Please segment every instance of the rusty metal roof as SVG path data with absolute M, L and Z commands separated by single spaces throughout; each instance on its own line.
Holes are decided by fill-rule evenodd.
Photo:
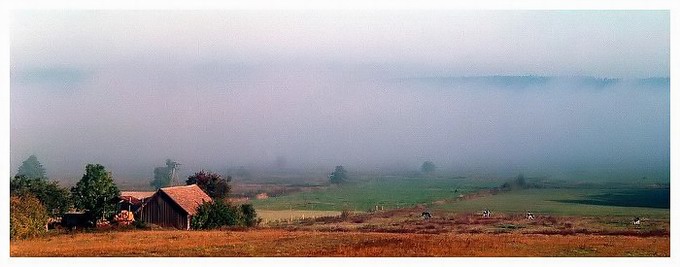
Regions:
M 204 202 L 211 202 L 212 200 L 207 194 L 196 185 L 178 186 L 162 188 L 160 190 L 173 200 L 174 202 L 190 215 L 192 215 L 196 213 L 198 206 Z

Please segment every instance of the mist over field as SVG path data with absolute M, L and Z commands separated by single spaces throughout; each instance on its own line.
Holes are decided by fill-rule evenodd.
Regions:
M 595 172 L 602 173 L 624 173 L 669 179 L 670 159 L 669 12 L 657 11 L 474 11 L 390 11 L 334 12 L 280 11 L 17 11 L 11 15 L 11 169 L 13 173 L 30 154 L 36 154 L 52 179 L 80 178 L 86 163 L 102 163 L 118 178 L 148 180 L 167 157 L 182 163 L 182 172 L 242 166 L 255 168 L 284 167 L 290 169 L 330 170 L 338 164 L 354 171 L 417 170 L 423 161 L 432 160 L 441 170 L 462 175 L 511 175 L 521 172 L 546 174 Z

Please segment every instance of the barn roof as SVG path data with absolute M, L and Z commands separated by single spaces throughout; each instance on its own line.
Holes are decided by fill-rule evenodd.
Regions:
M 147 192 L 145 191 L 122 191 L 120 195 L 121 198 L 126 197 L 131 197 L 140 200 L 151 197 L 156 192 L 152 191 Z
M 190 215 L 192 215 L 196 213 L 198 206 L 204 202 L 211 202 L 212 200 L 201 188 L 194 184 L 192 185 L 182 186 L 178 186 L 162 188 L 159 190 L 164 193 L 171 199 L 181 208 Z

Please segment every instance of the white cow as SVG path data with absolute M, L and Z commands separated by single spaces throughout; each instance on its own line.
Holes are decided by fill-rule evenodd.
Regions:
M 635 225 L 640 225 L 641 221 L 639 217 L 635 217 L 637 218 L 634 218 L 633 223 Z
M 527 211 L 527 216 L 526 214 L 527 219 L 532 220 L 536 219 L 535 218 L 534 214 L 532 212 L 528 211 Z
M 490 214 L 491 214 L 489 210 L 487 209 L 486 208 L 483 212 L 483 218 L 490 218 Z

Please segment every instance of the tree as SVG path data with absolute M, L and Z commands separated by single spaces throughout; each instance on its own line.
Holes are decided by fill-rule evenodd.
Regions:
M 113 181 L 111 173 L 106 171 L 105 167 L 99 164 L 88 164 L 86 167 L 86 172 L 78 183 L 71 190 L 72 200 L 75 208 L 86 211 L 87 216 L 91 223 L 96 223 L 97 219 L 101 217 L 108 218 L 116 212 L 116 206 L 118 198 L 121 193 Z
M 346 171 L 343 166 L 336 166 L 335 170 L 329 175 L 330 182 L 333 184 L 339 184 L 345 182 L 347 179 L 347 175 Z
M 59 186 L 58 182 L 54 181 L 50 182 L 41 178 L 30 178 L 23 175 L 19 175 L 14 177 L 10 182 L 10 193 L 13 195 L 19 195 L 30 194 L 36 197 L 44 206 L 50 216 L 60 216 L 68 210 L 70 206 L 69 191 L 65 188 Z
M 520 174 L 512 180 L 504 183 L 501 185 L 501 189 L 506 191 L 511 190 L 518 189 L 522 189 L 530 187 L 531 185 L 527 183 L 525 178 L 523 174 Z
M 30 194 L 26 193 L 21 195 L 12 195 L 10 198 L 10 239 L 21 239 L 39 236 L 45 233 L 49 217 L 44 207 L 37 198 Z
M 19 168 L 16 176 L 25 176 L 29 178 L 35 178 L 46 179 L 46 172 L 44 168 L 35 155 L 30 155 L 26 160 L 22 162 L 22 164 Z
M 285 169 L 287 164 L 287 160 L 286 157 L 282 156 L 277 156 L 275 162 L 275 167 L 279 170 L 283 170 Z
M 515 184 L 519 187 L 522 188 L 526 188 L 527 186 L 527 184 L 523 174 L 519 174 L 516 178 L 515 180 Z
M 202 170 L 187 178 L 186 183 L 188 185 L 196 184 L 207 194 L 212 198 L 215 199 L 221 200 L 227 197 L 231 189 L 229 183 L 233 179 L 228 175 L 226 179 L 222 178 L 220 174 Z
M 425 174 L 433 174 L 436 169 L 436 167 L 434 163 L 430 161 L 425 161 L 421 166 L 421 172 Z
M 170 185 L 172 181 L 173 170 L 178 166 L 178 163 L 170 159 L 166 159 L 166 167 L 156 167 L 154 170 L 154 179 L 150 183 L 150 185 L 157 189 L 164 187 L 166 187 Z
M 228 168 L 222 172 L 228 176 L 232 176 L 238 178 L 248 179 L 251 178 L 251 174 L 249 170 L 242 166 L 238 166 L 240 167 L 232 168 Z

